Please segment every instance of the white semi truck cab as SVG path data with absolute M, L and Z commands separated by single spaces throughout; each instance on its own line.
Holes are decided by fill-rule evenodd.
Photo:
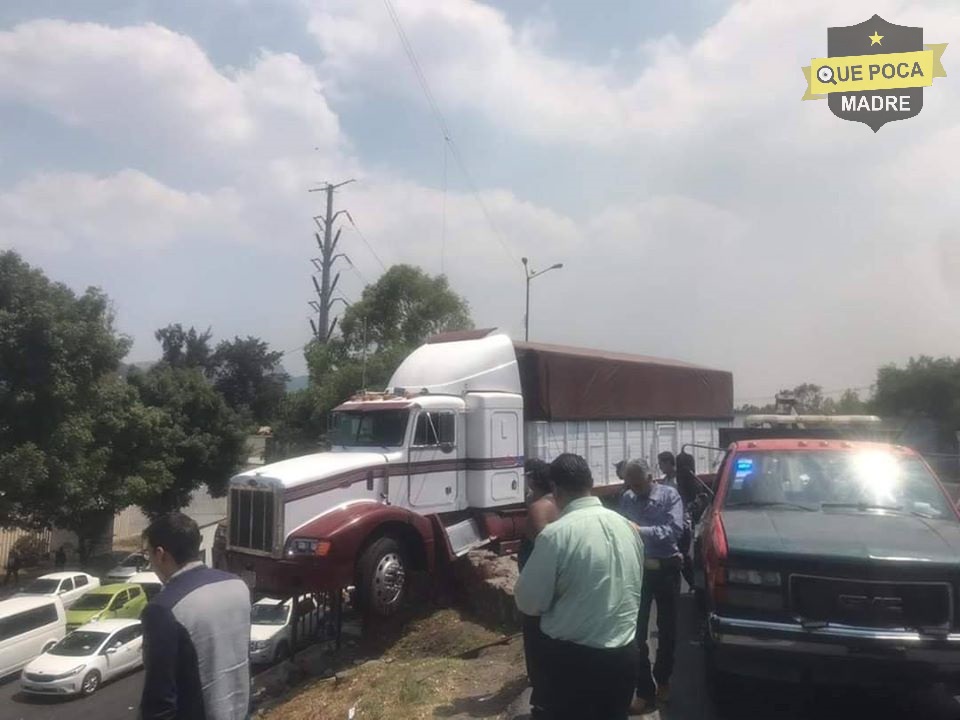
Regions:
M 438 336 L 405 358 L 384 392 L 358 394 L 334 410 L 331 451 L 290 459 L 245 472 L 231 479 L 228 515 L 227 563 L 257 590 L 284 596 L 354 586 L 361 605 L 377 614 L 390 615 L 402 602 L 409 570 L 431 571 L 438 565 L 485 544 L 509 552 L 518 545 L 525 522 L 523 464 L 526 455 L 551 459 L 564 451 L 577 452 L 591 460 L 597 489 L 616 490 L 613 463 L 630 455 L 656 456 L 664 437 L 676 446 L 690 422 L 691 441 L 716 444 L 716 429 L 732 415 L 732 378 L 726 373 L 631 356 L 604 356 L 587 351 L 515 344 L 509 337 L 487 330 Z M 695 395 L 708 388 L 711 396 L 700 403 L 716 415 L 690 420 L 666 417 L 643 419 L 642 410 L 663 393 L 655 388 L 635 388 L 638 369 L 664 371 Z M 584 382 L 564 381 L 564 373 L 585 374 Z M 618 367 L 623 387 L 610 386 L 617 376 Z M 632 362 L 634 374 L 624 372 Z

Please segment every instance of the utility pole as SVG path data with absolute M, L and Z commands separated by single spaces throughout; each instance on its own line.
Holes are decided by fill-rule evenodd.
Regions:
M 345 213 L 345 210 L 333 211 L 333 195 L 335 190 L 355 180 L 351 179 L 334 185 L 328 182 L 319 187 L 308 190 L 308 192 L 318 192 L 322 191 L 326 193 L 326 210 L 324 216 L 315 216 L 313 219 L 323 234 L 314 233 L 322 256 L 311 260 L 321 276 L 319 284 L 315 275 L 311 278 L 319 299 L 309 303 L 317 314 L 317 321 L 311 320 L 311 326 L 317 340 L 322 343 L 327 343 L 336 326 L 336 319 L 331 325 L 330 318 L 330 309 L 335 299 L 332 296 L 340 276 L 338 272 L 331 280 L 333 263 L 344 254 L 335 254 L 340 235 L 340 228 L 333 234 L 333 225 L 339 215 Z

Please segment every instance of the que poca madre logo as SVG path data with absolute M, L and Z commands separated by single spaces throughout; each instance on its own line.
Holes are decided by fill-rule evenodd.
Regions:
M 934 78 L 947 76 L 940 60 L 947 44 L 923 44 L 923 28 L 895 25 L 875 15 L 869 20 L 854 26 L 828 28 L 828 57 L 813 59 L 810 66 L 802 68 L 808 84 L 803 100 L 828 100 L 829 109 L 841 119 L 865 123 L 876 132 L 887 122 L 908 119 L 919 114 L 923 106 L 923 87 L 932 86 Z

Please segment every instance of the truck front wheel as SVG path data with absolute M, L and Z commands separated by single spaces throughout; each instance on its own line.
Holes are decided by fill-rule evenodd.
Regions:
M 398 611 L 405 597 L 407 588 L 407 562 L 402 545 L 393 537 L 381 537 L 372 543 L 363 553 L 358 564 L 357 598 L 360 608 L 365 612 L 384 617 L 391 616 Z

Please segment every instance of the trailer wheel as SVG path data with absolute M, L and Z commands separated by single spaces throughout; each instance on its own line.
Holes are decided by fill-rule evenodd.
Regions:
M 396 613 L 401 606 L 407 592 L 407 559 L 402 545 L 393 537 L 381 537 L 372 543 L 362 554 L 358 564 L 357 600 L 362 610 L 386 618 Z

